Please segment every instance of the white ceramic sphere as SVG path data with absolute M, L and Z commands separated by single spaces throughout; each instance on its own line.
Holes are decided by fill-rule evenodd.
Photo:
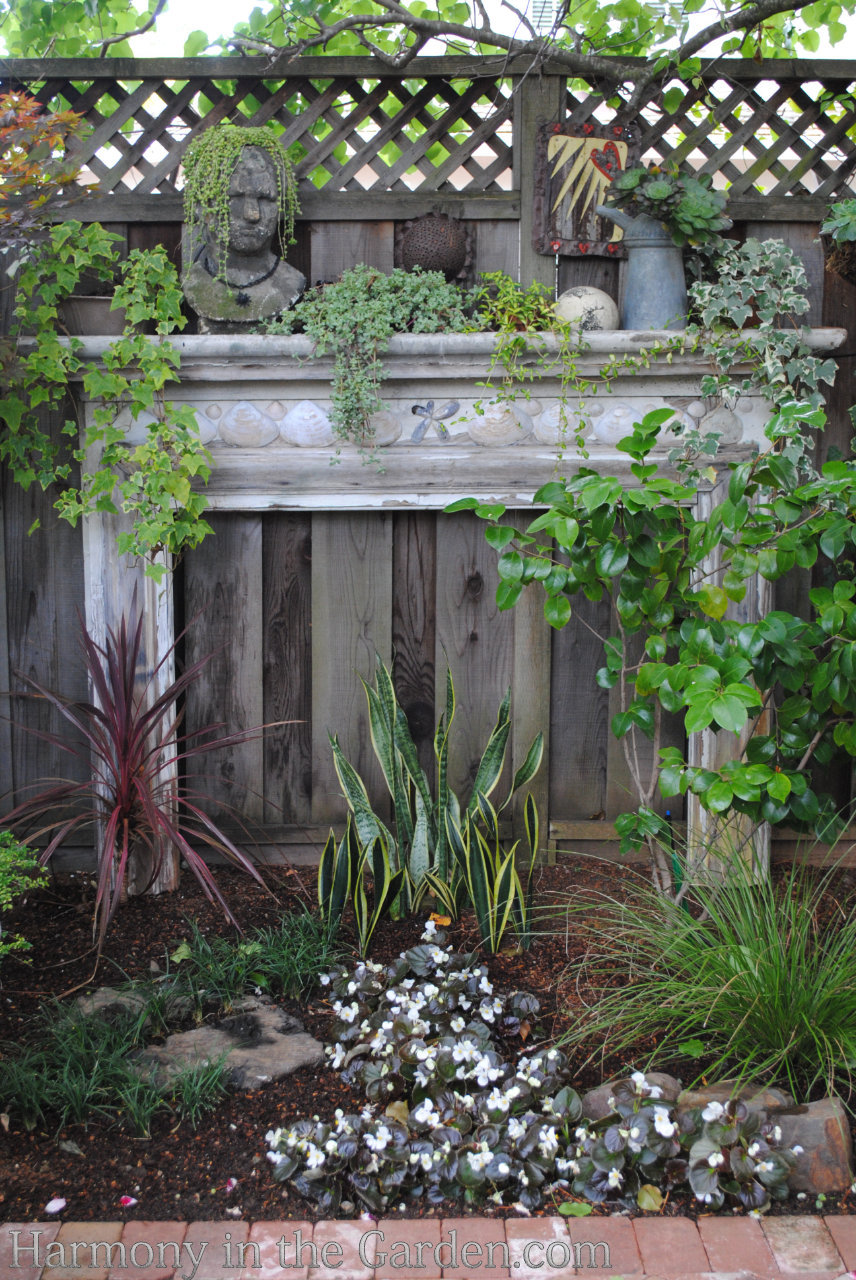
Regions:
M 581 285 L 572 287 L 561 294 L 555 304 L 555 310 L 562 319 L 580 328 L 584 332 L 609 331 L 619 329 L 619 314 L 617 304 L 607 293 L 592 286 Z

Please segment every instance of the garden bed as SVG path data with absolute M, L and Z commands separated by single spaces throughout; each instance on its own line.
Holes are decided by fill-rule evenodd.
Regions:
M 256 1090 L 232 1092 L 193 1129 L 187 1120 L 176 1130 L 174 1117 L 156 1116 L 148 1138 L 132 1137 L 123 1126 L 97 1120 L 58 1131 L 48 1123 L 28 1131 L 13 1117 L 0 1133 L 0 1217 L 13 1222 L 40 1219 L 49 1200 L 60 1196 L 75 1220 L 147 1219 L 313 1218 L 312 1207 L 288 1185 L 274 1182 L 266 1156 L 266 1131 L 307 1116 L 331 1117 L 336 1107 L 357 1112 L 365 1100 L 332 1070 L 312 1068 Z M 94 961 L 89 949 L 92 887 L 85 876 L 57 879 L 17 908 L 8 922 L 31 942 L 30 964 L 11 958 L 4 962 L 0 995 L 0 1042 L 25 1042 L 40 1004 L 83 983 L 81 990 L 120 983 L 124 978 L 151 978 L 155 964 L 163 972 L 180 941 L 191 935 L 191 920 L 210 936 L 231 934 L 220 913 L 207 902 L 193 879 L 185 875 L 179 892 L 155 898 L 132 899 L 112 923 L 95 981 L 87 983 Z M 483 957 L 498 991 L 524 989 L 537 993 L 542 1009 L 526 1047 L 561 1037 L 587 993 L 577 978 L 585 943 L 580 931 L 557 913 L 551 934 L 537 938 L 529 954 Z M 266 897 L 249 879 L 225 870 L 219 874 L 234 912 L 244 928 L 276 926 L 283 912 L 313 903 L 315 871 L 278 869 L 268 875 L 279 901 Z M 614 865 L 569 857 L 541 872 L 539 889 L 542 902 L 605 892 L 615 895 L 624 875 Z M 381 923 L 371 955 L 384 962 L 418 941 L 422 919 Z M 619 1070 L 645 1064 L 653 1045 L 641 1042 L 623 1061 L 609 1059 L 577 1069 L 572 1082 L 580 1092 Z M 318 991 L 305 1004 L 282 1002 L 318 1039 L 325 1040 L 332 1016 Z M 457 950 L 473 949 L 479 940 L 471 915 L 447 931 Z M 700 1208 L 691 1196 L 671 1196 L 663 1212 L 695 1215 Z M 772 1212 L 812 1212 L 816 1208 L 813 1196 L 798 1200 L 792 1196 Z M 855 1211 L 856 1199 L 828 1196 L 823 1208 Z M 698 1063 L 671 1064 L 686 1079 L 697 1073 Z M 853 874 L 841 873 L 842 895 L 853 897 Z M 440 1214 L 443 1210 L 410 1206 L 406 1212 Z M 488 1206 L 483 1212 L 506 1215 L 511 1209 Z M 121 1207 L 122 1196 L 133 1197 L 135 1206 Z M 557 1206 L 548 1196 L 545 1211 Z

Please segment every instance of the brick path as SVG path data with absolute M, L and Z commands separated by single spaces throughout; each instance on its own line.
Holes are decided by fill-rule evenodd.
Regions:
M 578 1274 L 670 1280 L 832 1280 L 856 1272 L 856 1216 L 750 1218 L 714 1216 L 700 1220 L 611 1216 L 567 1220 L 563 1218 L 510 1219 L 456 1218 L 437 1220 L 326 1221 L 315 1225 L 293 1221 L 205 1223 L 149 1222 L 0 1224 L 0 1280 L 287 1280 L 468 1280 L 469 1276 L 497 1280 L 562 1280 Z

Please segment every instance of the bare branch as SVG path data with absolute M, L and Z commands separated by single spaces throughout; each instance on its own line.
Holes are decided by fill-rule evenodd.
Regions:
M 156 7 L 148 20 L 136 30 L 103 39 L 98 57 L 102 58 L 106 57 L 108 48 L 113 44 L 120 43 L 135 36 L 144 34 L 152 28 L 166 5 L 167 0 L 157 0 Z
M 539 34 L 525 15 L 514 5 L 508 0 L 502 0 L 502 7 L 508 9 L 517 19 L 521 25 L 525 28 L 532 38 L 537 39 Z

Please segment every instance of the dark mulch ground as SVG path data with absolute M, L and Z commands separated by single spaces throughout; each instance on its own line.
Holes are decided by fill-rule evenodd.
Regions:
M 251 1219 L 312 1218 L 311 1207 L 288 1188 L 273 1182 L 266 1157 L 265 1132 L 305 1115 L 330 1116 L 336 1107 L 358 1110 L 363 1100 L 342 1084 L 336 1072 L 326 1069 L 302 1072 L 256 1091 L 234 1093 L 194 1131 L 187 1123 L 174 1130 L 166 1119 L 156 1121 L 150 1139 L 130 1138 L 121 1127 L 92 1123 L 85 1129 L 26 1131 L 0 1115 L 0 1220 L 29 1221 L 43 1217 L 45 1204 L 56 1195 L 68 1200 L 66 1215 L 78 1220 L 220 1220 L 230 1215 Z M 230 933 L 221 913 L 207 902 L 191 875 L 184 873 L 179 893 L 130 900 L 111 926 L 98 972 L 92 981 L 91 925 L 92 885 L 85 876 L 67 877 L 30 896 L 5 923 L 23 933 L 32 945 L 27 965 L 11 957 L 4 962 L 0 995 L 0 1044 L 20 1041 L 42 999 L 79 987 L 83 990 L 149 974 L 153 962 L 164 968 L 165 957 L 188 932 L 191 919 L 206 931 Z M 543 1011 L 534 1035 L 547 1039 L 560 1035 L 586 994 L 579 964 L 585 945 L 577 930 L 557 911 L 554 933 L 538 938 L 529 954 L 487 958 L 492 978 L 501 989 L 528 989 L 539 997 Z M 313 900 L 315 871 L 277 869 L 267 875 L 277 900 L 263 894 L 248 878 L 226 869 L 217 876 L 242 927 L 275 925 L 283 911 Z M 600 892 L 617 893 L 628 871 L 588 859 L 563 858 L 559 866 L 542 870 L 539 889 L 541 904 Z M 422 922 L 383 922 L 371 955 L 387 961 L 418 939 Z M 610 1061 L 579 1067 L 574 1083 L 581 1090 L 620 1070 L 644 1062 L 652 1046 L 640 1045 L 634 1062 Z M 304 1006 L 288 1005 L 321 1040 L 330 1017 L 320 994 Z M 462 951 L 477 944 L 472 918 L 449 929 L 450 940 Z M 856 1198 L 828 1199 L 825 1209 L 856 1211 Z M 814 1200 L 788 1201 L 784 1212 L 813 1212 Z M 692 1200 L 669 1201 L 666 1212 L 695 1213 Z M 61 1150 L 58 1143 L 71 1140 L 82 1150 L 82 1156 Z M 137 1198 L 137 1206 L 123 1210 L 118 1203 L 123 1194 Z M 237 1178 L 237 1189 L 225 1191 L 228 1179 Z

